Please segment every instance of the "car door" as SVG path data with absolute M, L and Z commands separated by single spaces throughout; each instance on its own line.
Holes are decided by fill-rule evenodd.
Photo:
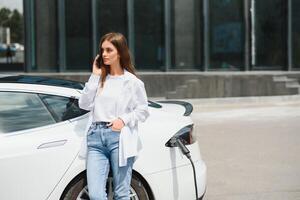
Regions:
M 51 95 L 17 92 L 0 92 L 0 184 L 1 190 L 0 195 L 0 199 L 21 200 L 39 200 L 46 199 L 67 170 L 77 155 L 80 147 L 83 131 L 85 127 L 75 127 L 67 120 L 87 113 L 77 107 L 76 101 L 72 98 Z

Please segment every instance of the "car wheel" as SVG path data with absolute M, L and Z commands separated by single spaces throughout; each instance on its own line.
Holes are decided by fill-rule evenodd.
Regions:
M 90 200 L 88 195 L 88 191 L 86 177 L 82 176 L 70 185 L 68 187 L 60 199 L 61 200 Z M 133 174 L 131 182 L 130 195 L 130 200 L 148 200 L 150 199 L 146 189 L 141 179 L 140 181 L 139 178 Z M 113 188 L 112 177 L 108 177 L 107 186 L 108 200 L 113 200 Z

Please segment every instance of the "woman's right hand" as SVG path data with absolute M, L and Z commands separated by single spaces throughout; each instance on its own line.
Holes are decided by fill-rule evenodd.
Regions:
M 101 70 L 100 65 L 99 67 L 97 60 L 99 59 L 99 55 L 98 53 L 93 62 L 93 68 L 92 73 L 96 75 L 101 75 Z

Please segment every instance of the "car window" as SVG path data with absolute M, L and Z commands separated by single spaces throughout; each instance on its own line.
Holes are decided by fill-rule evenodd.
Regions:
M 78 104 L 78 100 L 74 98 L 63 97 L 59 96 L 51 95 L 39 94 L 39 95 L 44 103 L 45 103 L 49 110 L 53 115 L 53 116 L 57 122 L 63 121 L 77 117 L 89 112 L 79 108 Z
M 55 121 L 51 114 L 42 102 L 37 94 L 17 92 L 0 92 L 0 133 L 7 133 L 15 131 L 26 130 L 24 129 L 34 128 L 55 123 Z

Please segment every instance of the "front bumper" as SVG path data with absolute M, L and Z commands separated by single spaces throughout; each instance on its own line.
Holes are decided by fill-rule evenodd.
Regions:
M 155 200 L 178 200 L 195 199 L 195 190 L 194 183 L 193 170 L 191 164 L 186 165 L 171 169 L 158 172 L 145 176 L 145 178 L 149 184 L 152 190 Z M 207 171 L 205 163 L 201 160 L 194 161 L 194 163 L 196 172 L 196 176 L 198 192 L 198 199 L 201 200 L 205 192 L 206 187 Z

